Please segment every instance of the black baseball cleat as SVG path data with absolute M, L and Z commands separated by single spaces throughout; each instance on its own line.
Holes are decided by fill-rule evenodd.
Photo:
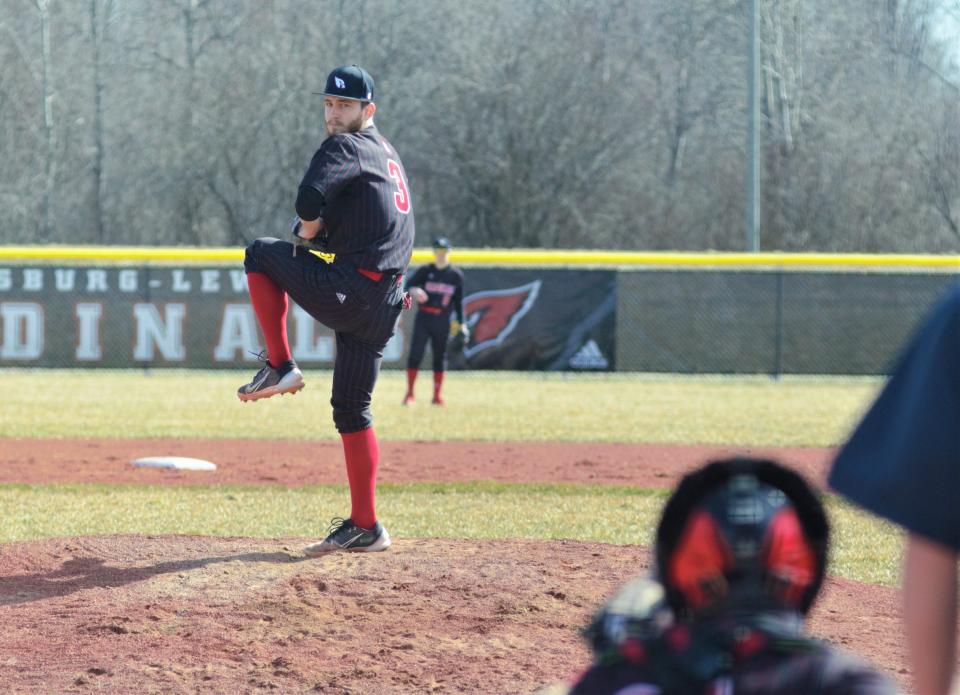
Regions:
M 302 374 L 295 364 L 286 363 L 279 368 L 272 367 L 269 362 L 264 359 L 264 364 L 251 381 L 238 389 L 237 396 L 242 401 L 252 401 L 280 394 L 295 393 L 303 389 L 305 385 Z
M 329 535 L 323 540 L 309 545 L 304 549 L 305 556 L 318 557 L 331 552 L 341 551 L 350 552 L 377 552 L 386 550 L 391 544 L 390 535 L 378 520 L 372 529 L 367 529 L 357 526 L 349 519 L 338 518 L 331 520 Z

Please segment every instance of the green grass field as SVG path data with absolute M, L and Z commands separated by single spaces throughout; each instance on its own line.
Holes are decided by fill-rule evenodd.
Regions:
M 830 446 L 840 443 L 882 383 L 872 378 L 738 377 L 631 375 L 548 375 L 489 372 L 450 373 L 444 392 L 453 407 L 438 410 L 422 402 L 409 409 L 399 405 L 406 386 L 402 371 L 384 371 L 377 386 L 373 409 L 378 435 L 387 440 L 659 442 L 786 446 Z M 141 371 L 28 371 L 0 370 L 6 388 L 0 436 L 77 437 L 174 437 L 336 439 L 330 413 L 330 371 L 306 371 L 307 388 L 297 395 L 242 405 L 235 397 L 236 390 L 253 372 Z M 422 397 L 429 396 L 429 371 L 418 385 Z
M 397 440 L 661 442 L 767 446 L 829 446 L 839 444 L 882 383 L 878 379 L 669 377 L 652 375 L 577 376 L 492 373 L 451 373 L 446 393 L 453 406 L 443 410 L 421 405 L 407 410 L 398 405 L 404 387 L 401 373 L 384 372 L 374 407 L 380 438 Z M 334 438 L 329 412 L 329 372 L 307 372 L 308 388 L 296 396 L 243 406 L 232 395 L 247 372 L 21 371 L 1 371 L 7 388 L 0 437 L 191 437 Z M 0 485 L 0 541 L 108 533 L 186 533 L 262 537 L 322 535 L 329 511 L 341 509 L 348 492 L 342 486 L 317 486 L 292 489 L 271 486 L 191 487 L 68 485 Z M 595 486 L 482 483 L 380 485 L 378 507 L 394 535 L 469 538 L 517 537 L 649 544 L 667 491 Z M 831 571 L 844 577 L 888 585 L 898 583 L 901 532 L 831 496 L 827 506 L 835 529 Z

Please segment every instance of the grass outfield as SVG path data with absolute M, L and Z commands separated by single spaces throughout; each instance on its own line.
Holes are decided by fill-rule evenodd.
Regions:
M 445 391 L 451 406 L 442 410 L 420 403 L 409 409 L 399 405 L 405 386 L 403 372 L 385 371 L 377 388 L 374 410 L 379 437 L 388 440 L 644 442 L 757 446 L 832 446 L 841 443 L 882 382 L 872 378 L 789 377 L 785 378 L 634 375 L 556 375 L 485 372 L 450 373 Z M 307 371 L 308 387 L 298 396 L 240 405 L 233 393 L 252 372 L 98 370 L 0 370 L 6 387 L 0 437 L 157 437 L 330 439 L 337 436 L 330 420 L 330 371 Z M 322 535 L 326 519 L 342 510 L 349 497 L 344 487 L 158 487 L 75 485 L 0 485 L 0 542 L 48 537 L 116 533 L 179 533 L 263 537 Z M 595 486 L 464 483 L 380 485 L 378 509 L 397 537 L 503 538 L 517 537 L 648 544 L 667 491 Z M 888 585 L 898 584 L 901 532 L 833 498 L 827 498 L 835 533 L 831 572 L 849 578 Z M 424 371 L 419 394 L 429 394 L 430 372 Z
M 409 409 L 398 405 L 405 390 L 404 373 L 392 370 L 382 373 L 373 408 L 378 435 L 387 440 L 515 441 L 574 441 L 709 444 L 768 446 L 832 446 L 841 442 L 882 383 L 873 378 L 788 377 L 784 378 L 633 375 L 566 375 L 484 372 L 450 372 L 444 392 L 451 406 L 440 410 L 427 404 L 432 375 L 425 370 L 418 385 L 421 401 Z M 236 388 L 253 374 L 245 371 L 31 370 L 0 370 L 4 383 L 4 416 L 0 421 L 0 437 L 175 437 L 329 439 L 337 437 L 330 418 L 330 371 L 307 370 L 307 387 L 300 395 L 241 405 L 235 397 Z
M 282 487 L 186 487 L 78 485 L 4 485 L 0 487 L 0 515 L 6 521 L 0 529 L 0 542 L 50 537 L 118 533 L 175 533 L 257 537 L 322 537 L 329 514 L 342 508 L 349 497 L 345 486 L 315 486 L 290 489 Z M 478 483 L 380 485 L 378 509 L 395 537 L 504 538 L 571 539 L 622 544 L 651 544 L 655 525 L 668 491 L 596 486 Z M 830 497 L 827 501 L 834 532 L 830 572 L 847 578 L 893 586 L 898 582 L 901 536 L 895 528 Z

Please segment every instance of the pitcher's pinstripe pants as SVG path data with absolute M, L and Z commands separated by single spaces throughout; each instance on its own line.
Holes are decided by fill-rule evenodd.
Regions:
M 295 253 L 293 243 L 273 238 L 261 238 L 247 246 L 244 264 L 246 272 L 257 272 L 265 274 L 287 293 L 291 299 L 316 320 L 336 332 L 336 350 L 331 401 L 334 423 L 340 433 L 356 432 L 372 426 L 370 405 L 385 346 L 396 330 L 402 308 L 403 288 L 399 279 L 386 276 L 378 283 L 362 275 L 352 265 L 335 262 L 331 264 L 300 247 Z

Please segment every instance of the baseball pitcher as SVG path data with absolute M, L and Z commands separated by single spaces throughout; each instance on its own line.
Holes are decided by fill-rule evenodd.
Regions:
M 401 282 L 411 257 L 414 237 L 414 216 L 406 174 L 398 154 L 374 125 L 374 81 L 360 66 L 350 65 L 331 71 L 322 94 L 327 137 L 317 150 L 299 186 L 292 240 L 260 238 L 247 247 L 245 261 L 250 297 L 267 345 L 265 363 L 252 380 L 237 391 L 241 402 L 302 390 L 305 381 L 290 352 L 286 331 L 288 296 L 309 314 L 336 333 L 336 350 L 331 399 L 334 423 L 342 438 L 351 498 L 351 515 L 333 520 L 326 538 L 305 548 L 306 555 L 317 556 L 333 551 L 382 551 L 391 545 L 390 537 L 375 513 L 375 486 L 379 455 L 370 406 L 385 346 L 395 332 L 402 309 L 410 304 Z M 332 263 L 310 251 L 335 254 Z

